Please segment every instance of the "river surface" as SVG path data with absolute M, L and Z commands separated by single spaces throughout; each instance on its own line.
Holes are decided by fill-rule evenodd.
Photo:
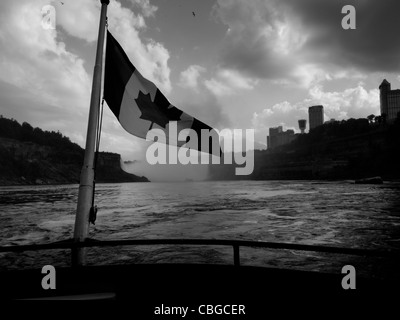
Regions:
M 226 182 L 143 183 L 99 184 L 96 188 L 96 203 L 99 209 L 95 226 L 90 225 L 90 237 L 99 240 L 173 238 L 232 239 L 281 242 L 354 248 L 389 250 L 400 250 L 400 185 L 395 183 L 386 183 L 382 185 L 356 185 L 349 182 L 287 181 L 230 181 Z M 62 185 L 58 186 L 32 186 L 0 187 L 0 246 L 49 243 L 72 238 L 78 190 L 78 185 Z M 342 265 L 353 264 L 361 273 L 379 277 L 399 277 L 399 265 L 386 259 L 300 251 L 241 248 L 241 263 L 248 265 L 261 265 L 327 272 L 340 272 Z M 89 264 L 190 262 L 195 263 L 232 263 L 232 249 L 223 247 L 185 246 L 152 246 L 154 247 L 90 248 L 88 254 Z M 62 266 L 69 264 L 70 256 L 68 250 L 52 250 L 42 252 L 0 253 L 0 269 L 38 267 L 47 264 Z

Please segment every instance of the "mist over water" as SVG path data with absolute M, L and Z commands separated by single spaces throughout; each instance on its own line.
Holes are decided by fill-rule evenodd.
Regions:
M 141 176 L 143 175 L 153 182 L 169 182 L 173 181 L 178 182 L 184 182 L 188 180 L 198 181 L 202 181 L 208 179 L 209 169 L 209 165 L 205 164 L 189 164 L 183 165 L 178 163 L 176 164 L 156 164 L 152 165 L 148 164 L 146 160 L 142 160 L 134 163 L 122 163 L 122 167 L 124 171 Z
M 281 242 L 383 250 L 391 249 L 400 250 L 400 186 L 390 182 L 382 185 L 357 185 L 345 182 L 289 181 L 228 181 L 224 182 L 146 183 L 100 184 L 96 188 L 96 203 L 99 209 L 96 224 L 90 226 L 90 237 L 99 240 L 170 238 L 234 239 Z M 49 243 L 72 238 L 78 190 L 78 185 L 51 186 L 0 187 L 0 223 L 1 229 L 0 246 Z M 382 259 L 286 250 L 272 250 L 244 248 L 241 252 L 241 263 L 251 265 L 262 265 L 334 272 L 339 272 L 343 265 L 352 264 L 362 272 L 378 276 L 398 276 L 398 267 Z M 171 246 L 133 247 L 121 248 L 89 248 L 89 264 L 179 262 L 202 263 L 232 263 L 232 249 L 223 247 Z M 0 269 L 40 266 L 45 264 L 68 265 L 70 261 L 69 250 L 54 250 L 45 252 L 0 253 Z

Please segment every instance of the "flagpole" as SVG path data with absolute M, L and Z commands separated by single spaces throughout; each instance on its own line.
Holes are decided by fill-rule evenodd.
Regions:
M 107 8 L 110 0 L 100 0 L 101 4 L 101 10 L 98 37 L 96 56 L 93 77 L 89 116 L 88 122 L 84 160 L 80 178 L 80 184 L 79 188 L 77 210 L 75 219 L 74 242 L 83 242 L 87 238 L 89 227 L 89 214 L 92 203 L 94 176 L 94 153 L 96 141 L 96 135 L 98 122 L 99 110 L 101 95 L 101 89 L 102 67 L 105 32 Z M 86 252 L 85 248 L 79 248 L 72 251 L 72 265 L 77 266 L 85 265 L 86 260 Z

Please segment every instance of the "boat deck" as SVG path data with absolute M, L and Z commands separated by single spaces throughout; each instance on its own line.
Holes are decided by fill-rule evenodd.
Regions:
M 345 275 L 340 272 L 334 274 L 290 269 L 249 266 L 245 266 L 240 263 L 240 247 L 247 246 L 265 247 L 279 249 L 293 249 L 311 251 L 338 252 L 363 256 L 372 255 L 381 255 L 396 259 L 398 252 L 350 249 L 292 244 L 220 240 L 178 239 L 98 241 L 79 243 L 64 242 L 46 245 L 7 247 L 0 248 L 0 252 L 74 248 L 83 247 L 133 245 L 185 244 L 200 245 L 220 245 L 233 247 L 233 264 L 196 264 L 164 263 L 62 267 L 56 268 L 56 289 L 43 290 L 41 283 L 44 276 L 40 269 L 20 270 L 11 270 L 0 272 L 1 294 L 2 301 L 23 299 L 62 300 L 110 300 L 120 302 L 135 310 L 135 314 L 145 314 L 144 319 L 150 319 L 158 306 L 187 306 L 193 313 L 190 319 L 203 316 L 198 312 L 201 305 L 244 305 L 248 314 L 262 314 L 266 308 L 272 308 L 278 304 L 286 303 L 292 305 L 311 307 L 322 306 L 329 307 L 350 306 L 354 309 L 360 308 L 365 311 L 370 306 L 377 305 L 378 301 L 387 301 L 397 298 L 400 279 L 379 279 L 356 276 L 356 289 L 343 289 L 342 280 Z
M 343 275 L 291 270 L 242 266 L 238 267 L 227 265 L 164 264 L 141 265 L 97 266 L 56 269 L 56 290 L 45 290 L 40 286 L 43 275 L 40 270 L 9 271 L 0 273 L 0 281 L 2 285 L 2 300 L 15 299 L 72 300 L 109 300 L 121 302 L 136 315 L 140 314 L 149 320 L 159 306 L 187 306 L 193 313 L 190 319 L 200 317 L 199 307 L 203 305 L 240 305 L 245 306 L 246 316 L 259 315 L 279 305 L 288 303 L 289 313 L 291 306 L 302 306 L 315 308 L 319 306 L 361 308 L 364 312 L 370 303 L 377 304 L 378 300 L 387 302 L 389 298 L 397 297 L 399 282 L 357 278 L 355 290 L 344 290 L 341 285 Z M 206 307 L 200 310 L 204 312 Z

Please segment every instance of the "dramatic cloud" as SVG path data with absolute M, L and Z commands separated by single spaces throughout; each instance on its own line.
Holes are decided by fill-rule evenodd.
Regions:
M 66 50 L 64 42 L 56 42 L 57 30 L 44 30 L 41 25 L 41 9 L 47 1 L 1 1 L 0 8 L 0 80 L 23 90 L 40 99 L 42 103 L 53 107 L 55 112 L 60 112 L 81 115 L 83 104 L 88 103 L 90 92 L 90 79 L 83 66 L 83 60 Z M 29 106 L 21 106 L 29 111 Z
M 222 128 L 229 127 L 230 121 L 228 115 L 223 113 L 222 109 L 222 105 L 219 99 L 220 97 L 240 92 L 240 90 L 247 90 L 252 89 L 257 82 L 249 78 L 244 77 L 235 71 L 227 70 L 217 70 L 215 77 L 205 81 L 203 76 L 207 71 L 204 67 L 197 65 L 191 65 L 180 74 L 179 86 L 190 89 L 179 93 L 180 97 L 176 104 L 177 107 L 192 115 L 202 121 L 217 128 Z
M 380 114 L 379 89 L 367 90 L 360 84 L 356 87 L 347 89 L 341 92 L 324 92 L 320 86 L 315 87 L 310 90 L 310 102 L 313 104 L 322 104 L 324 107 L 324 113 L 329 118 L 341 119 L 354 118 L 364 118 L 368 115 L 373 114 Z
M 98 32 L 100 7 L 101 5 L 99 1 L 85 1 L 69 1 L 63 5 L 58 1 L 53 1 L 52 3 L 56 8 L 56 21 L 57 25 L 62 27 L 66 32 L 72 36 L 85 40 L 89 42 L 93 42 L 97 40 Z
M 126 0 L 122 3 L 112 0 L 108 8 L 108 28 L 121 44 L 134 64 L 144 75 L 155 83 L 177 107 L 218 129 L 237 127 L 249 127 L 253 124 L 257 131 L 259 142 L 264 143 L 268 128 L 282 124 L 287 128 L 298 128 L 297 119 L 308 118 L 308 106 L 323 103 L 326 118 L 342 119 L 364 117 L 372 113 L 379 114 L 379 97 L 377 87 L 384 77 L 393 82 L 393 87 L 399 87 L 396 81 L 400 68 L 398 60 L 400 45 L 394 38 L 400 20 L 396 16 L 400 5 L 397 1 L 343 0 L 322 1 L 318 0 L 218 0 L 212 11 L 218 25 L 207 20 L 207 33 L 201 27 L 198 33 L 189 32 L 201 18 L 203 24 L 211 6 L 202 2 L 204 15 L 188 16 L 181 21 L 175 7 L 159 3 L 160 9 L 150 0 Z M 98 30 L 100 3 L 94 0 L 65 1 L 63 6 L 59 1 L 37 0 L 2 0 L 0 4 L 0 73 L 1 113 L 5 116 L 28 122 L 47 130 L 58 130 L 82 145 L 85 139 L 93 64 Z M 126 134 L 112 113 L 105 107 L 101 149 L 123 153 L 126 159 L 136 159 L 135 153 L 146 151 L 146 142 Z M 341 9 L 344 4 L 353 4 L 357 11 L 357 30 L 343 30 L 341 26 L 342 14 Z M 56 7 L 56 30 L 43 30 L 41 8 L 49 4 Z M 174 70 L 185 70 L 178 75 L 178 84 L 173 91 L 170 79 L 170 66 Z M 178 26 L 186 36 L 181 39 L 173 32 Z M 199 52 L 206 43 L 210 50 Z M 167 51 L 164 41 L 171 47 Z
M 312 86 L 322 81 L 334 78 L 336 74 L 349 70 L 356 72 L 393 72 L 400 71 L 400 43 L 393 40 L 393 32 L 399 30 L 400 24 L 397 14 L 400 8 L 400 2 L 393 0 L 374 1 L 370 0 L 359 1 L 349 0 L 322 1 L 318 0 L 255 0 L 250 2 L 237 0 L 219 0 L 214 7 L 214 17 L 228 26 L 220 57 L 222 68 L 239 70 L 253 77 L 285 82 L 296 82 L 302 86 Z M 357 30 L 344 30 L 340 24 L 344 16 L 341 12 L 342 6 L 351 4 L 356 8 Z
M 294 16 L 290 15 L 287 9 L 280 5 L 275 1 L 266 1 L 258 0 L 249 2 L 245 2 L 237 0 L 220 0 L 214 8 L 214 14 L 216 18 L 226 24 L 229 28 L 224 41 L 224 45 L 221 58 L 223 67 L 237 69 L 247 73 L 252 76 L 263 78 L 275 78 L 282 75 L 287 74 L 296 63 L 293 59 L 298 51 L 301 49 L 307 38 L 302 29 L 298 19 Z
M 149 17 L 154 16 L 155 12 L 159 9 L 157 7 L 151 4 L 150 5 L 150 0 L 130 0 L 136 9 L 137 8 L 141 9 L 143 14 L 145 17 Z
M 293 104 L 286 101 L 276 104 L 270 108 L 267 108 L 258 113 L 254 113 L 252 121 L 253 125 L 257 132 L 265 134 L 270 127 L 275 127 L 281 124 L 286 129 L 296 129 L 298 132 L 298 119 L 308 119 L 308 107 L 319 104 L 324 105 L 324 114 L 325 120 L 334 119 L 339 120 L 351 118 L 365 118 L 370 114 L 379 114 L 379 89 L 367 90 L 360 84 L 356 87 L 347 89 L 341 92 L 325 92 L 321 86 L 312 87 L 309 92 L 309 98 L 297 103 Z
M 400 2 L 395 0 L 384 0 L 380 1 L 368 0 L 361 1 L 353 0 L 320 1 L 314 0 L 297 1 L 293 0 L 286 0 L 287 5 L 291 7 L 300 19 L 304 29 L 308 33 L 307 49 L 314 60 L 322 62 L 328 61 L 343 67 L 355 67 L 365 71 L 373 72 L 377 71 L 390 72 L 400 71 L 400 62 L 398 58 L 400 51 L 400 43 L 393 40 L 393 32 L 400 29 L 400 21 L 397 16 L 400 9 Z M 344 5 L 353 5 L 356 10 L 357 30 L 342 30 L 341 25 L 342 16 L 341 10 Z M 320 54 L 325 51 L 324 55 Z
M 65 40 L 76 38 L 84 40 L 86 44 L 85 50 L 90 50 L 94 61 L 95 41 L 97 37 L 100 5 L 98 1 L 85 0 L 79 1 L 66 1 L 63 6 L 58 2 L 52 2 L 56 9 L 56 29 L 43 29 L 41 9 L 50 2 L 44 0 L 26 1 L 0 1 L 0 87 L 2 99 L 1 112 L 4 116 L 13 117 L 20 121 L 26 121 L 47 130 L 59 130 L 83 147 L 85 138 L 92 80 L 84 66 L 85 61 L 77 54 L 70 51 L 73 47 L 65 44 Z M 118 1 L 111 1 L 109 7 L 108 21 L 110 30 L 116 35 L 138 68 L 143 69 L 143 74 L 154 81 L 165 93 L 171 90 L 168 65 L 169 53 L 161 44 L 150 40 L 142 41 L 139 37 L 139 33 L 145 26 L 143 17 L 132 13 L 129 9 L 122 7 Z M 143 145 L 124 131 L 111 113 L 105 108 L 101 149 L 116 150 L 126 155 L 142 149 Z M 148 1 L 135 1 L 139 5 L 144 5 L 143 11 L 147 11 L 146 17 L 155 12 L 155 7 L 147 8 Z
M 144 76 L 155 82 L 164 92 L 171 92 L 171 85 L 169 77 L 170 71 L 168 66 L 169 54 L 168 50 L 161 44 L 152 40 L 143 41 L 139 33 L 146 28 L 145 20 L 142 15 L 133 13 L 130 9 L 122 7 L 119 1 L 111 1 L 108 7 L 108 22 L 110 30 L 121 44 L 131 60 Z M 69 2 L 64 5 L 57 4 L 57 25 L 61 26 L 69 35 L 91 42 L 96 41 L 98 33 L 100 2 L 88 0 L 83 0 L 79 1 Z M 136 7 L 140 7 L 146 17 L 154 15 L 157 7 L 150 5 L 149 0 L 132 0 Z
M 238 72 L 234 70 L 223 69 L 216 72 L 216 77 L 209 80 L 205 80 L 204 83 L 207 88 L 216 95 L 221 96 L 237 93 L 241 90 L 248 90 L 253 89 L 257 82 L 257 81 L 251 78 L 243 76 Z
M 207 124 L 218 129 L 221 128 L 229 127 L 230 123 L 229 117 L 222 111 L 222 107 L 216 96 L 211 92 L 207 90 L 204 86 L 200 86 L 200 90 L 189 90 L 181 93 L 180 98 L 176 103 L 177 107 Z
M 198 80 L 200 76 L 200 74 L 206 70 L 205 68 L 198 65 L 192 65 L 187 68 L 187 69 L 182 72 L 181 71 L 180 77 L 179 84 L 181 87 L 188 88 L 197 89 L 198 84 Z
M 145 27 L 134 13 L 128 9 L 121 7 L 120 3 L 116 1 L 110 1 L 109 28 L 126 52 L 134 64 L 146 78 L 152 81 L 165 93 L 169 93 L 172 89 L 170 81 L 170 69 L 168 65 L 168 61 L 170 56 L 168 50 L 161 44 L 150 39 L 145 42 L 143 42 L 140 36 L 140 29 Z

